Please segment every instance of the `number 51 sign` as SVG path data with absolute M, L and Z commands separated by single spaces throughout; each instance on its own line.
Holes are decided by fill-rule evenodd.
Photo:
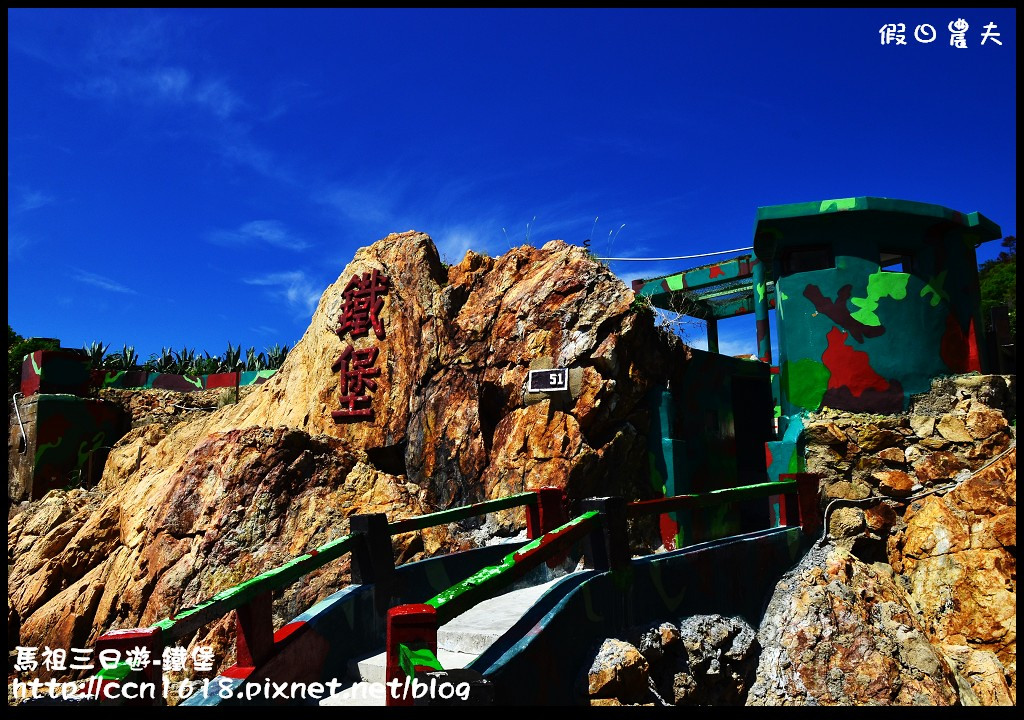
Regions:
M 552 368 L 548 369 L 530 370 L 528 380 L 527 391 L 531 393 L 562 391 L 568 390 L 568 370 L 565 368 Z

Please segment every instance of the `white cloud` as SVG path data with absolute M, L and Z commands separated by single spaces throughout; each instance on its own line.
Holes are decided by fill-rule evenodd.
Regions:
M 228 245 L 250 244 L 256 242 L 260 242 L 276 247 L 299 251 L 310 247 L 310 243 L 294 235 L 280 221 L 268 219 L 251 221 L 243 224 L 235 231 L 216 231 L 209 234 L 208 239 L 215 244 Z
M 76 268 L 72 279 L 110 291 L 127 294 L 137 294 L 137 291 L 127 287 L 109 278 L 92 273 Z
M 298 312 L 311 314 L 317 305 L 325 287 L 319 287 L 301 271 L 288 271 L 286 272 L 272 273 L 243 280 L 246 284 L 272 288 L 270 292 L 275 296 L 283 299 Z
M 20 212 L 25 212 L 37 209 L 53 202 L 54 198 L 41 192 L 30 190 L 24 190 L 21 199 L 16 209 Z
M 456 230 L 442 236 L 436 243 L 439 253 L 444 260 L 449 263 L 459 263 L 470 249 L 482 252 L 482 244 L 475 233 L 460 230 Z
M 221 79 L 204 79 L 199 81 L 185 68 L 178 66 L 161 66 L 140 70 L 126 70 L 107 67 L 102 71 L 72 86 L 73 94 L 110 100 L 121 98 L 150 105 L 163 105 L 192 106 L 206 111 L 221 119 L 227 119 L 244 105 L 243 100 Z
M 24 235 L 12 233 L 9 229 L 8 240 L 8 260 L 20 258 L 25 250 L 33 244 L 33 241 Z
M 395 197 L 385 193 L 351 187 L 332 188 L 321 195 L 320 200 L 337 210 L 348 219 L 358 224 L 375 226 L 378 230 L 391 226 L 396 227 L 396 213 L 391 209 L 395 203 Z

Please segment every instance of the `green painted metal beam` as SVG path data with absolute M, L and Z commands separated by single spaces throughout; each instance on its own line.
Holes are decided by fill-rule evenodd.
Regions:
M 710 300 L 706 298 L 691 299 L 687 302 L 690 311 L 685 314 L 703 320 L 711 319 L 720 320 L 752 313 L 755 309 L 755 302 L 752 288 L 750 293 L 737 297 L 727 297 L 720 299 Z M 775 299 L 773 286 L 769 286 L 769 307 L 775 308 Z M 656 304 L 656 306 L 666 310 L 671 308 Z
M 430 671 L 443 671 L 444 669 L 434 652 L 427 648 L 413 650 L 404 644 L 400 643 L 398 647 L 399 653 L 399 665 L 409 678 L 415 678 L 415 672 L 417 667 L 426 668 Z
M 658 305 L 656 298 L 660 296 L 669 296 L 676 291 L 689 291 L 752 277 L 751 265 L 752 255 L 743 255 L 738 257 L 687 270 L 670 275 L 643 281 L 635 281 L 633 289 L 639 294 L 650 298 L 653 304 Z

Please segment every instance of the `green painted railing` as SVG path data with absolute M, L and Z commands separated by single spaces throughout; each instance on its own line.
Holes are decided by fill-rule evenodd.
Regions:
M 486 567 L 464 580 L 439 593 L 425 603 L 437 610 L 437 623 L 441 625 L 494 594 L 546 560 L 567 551 L 571 544 L 592 532 L 600 514 L 591 510 L 575 518 L 504 557 L 500 563 Z
M 444 524 L 455 522 L 466 518 L 521 506 L 537 505 L 537 494 L 533 492 L 525 492 L 506 497 L 436 512 L 392 522 L 388 526 L 392 535 L 415 531 Z
M 328 543 L 277 568 L 265 572 L 241 584 L 218 593 L 206 602 L 180 611 L 173 616 L 154 624 L 161 629 L 164 643 L 190 635 L 204 625 L 224 615 L 245 605 L 259 595 L 279 589 L 291 584 L 306 574 L 321 567 L 351 551 L 355 541 L 355 535 L 347 535 Z
M 797 480 L 771 482 L 711 491 L 705 493 L 680 495 L 666 498 L 628 503 L 626 509 L 626 518 L 634 518 L 651 514 L 658 514 L 689 509 L 706 508 L 729 503 L 762 498 L 775 495 L 797 492 Z
M 238 664 L 248 667 L 258 665 L 274 651 L 271 594 L 293 583 L 309 573 L 362 546 L 371 549 L 370 556 L 359 561 L 374 563 L 378 561 L 393 568 L 393 557 L 390 550 L 390 536 L 455 522 L 462 519 L 522 506 L 528 507 L 527 519 L 531 537 L 553 519 L 564 515 L 561 511 L 561 491 L 553 488 L 543 488 L 538 490 L 410 518 L 391 523 L 382 515 L 364 531 L 354 531 L 235 586 L 219 592 L 206 601 L 181 610 L 172 616 L 145 628 L 109 632 L 97 640 L 97 648 L 123 648 L 147 646 L 154 653 L 175 641 L 192 635 L 201 628 L 233 611 L 238 613 L 239 644 L 237 648 Z M 102 670 L 96 677 L 104 682 L 117 682 L 135 674 L 123 661 L 116 667 Z M 374 555 L 373 548 L 383 539 L 380 558 Z M 417 662 L 421 666 L 430 667 L 429 663 Z

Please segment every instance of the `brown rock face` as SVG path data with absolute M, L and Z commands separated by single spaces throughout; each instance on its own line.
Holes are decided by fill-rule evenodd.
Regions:
M 9 526 L 9 603 L 20 620 L 22 645 L 83 646 L 105 630 L 149 624 L 347 532 L 349 514 L 385 511 L 392 519 L 547 485 L 564 487 L 571 496 L 611 493 L 650 498 L 646 456 L 646 392 L 684 367 L 688 356 L 679 340 L 655 330 L 651 317 L 631 311 L 632 292 L 605 267 L 590 260 L 583 249 L 554 241 L 541 248 L 521 247 L 493 260 L 470 252 L 459 265 L 444 269 L 429 236 L 413 232 L 389 236 L 362 250 L 323 295 L 307 331 L 274 378 L 243 395 L 239 402 L 171 426 L 156 424 L 133 429 L 111 452 L 99 490 L 88 497 L 59 493 L 24 510 Z M 350 282 L 376 271 L 389 279 L 379 312 L 380 333 L 337 332 Z M 341 561 L 288 590 L 275 604 L 278 626 L 346 581 L 348 561 Z M 331 412 L 341 410 L 343 355 L 349 344 L 357 357 L 377 372 L 363 393 L 373 418 L 334 419 Z M 572 392 L 527 405 L 523 390 L 531 363 L 571 368 Z M 401 561 L 451 545 L 445 530 L 436 530 L 400 549 Z M 507 513 L 504 530 L 523 525 L 522 514 Z M 231 638 L 223 627 L 209 630 L 221 644 Z
M 1001 412 L 978 404 L 967 414 L 966 427 L 974 439 L 984 439 L 1007 427 L 1008 423 Z
M 980 670 L 964 671 L 979 698 L 998 698 L 1009 692 L 1015 700 L 1016 576 L 1015 452 L 1010 453 L 942 497 L 930 496 L 913 503 L 904 515 L 905 528 L 889 539 L 890 564 L 905 577 L 930 639 L 940 647 L 958 648 L 954 654 L 961 659 L 961 668 L 992 668 L 992 661 L 987 655 L 974 659 L 965 651 L 993 654 L 1003 668 L 1003 676 L 992 682 L 993 673 Z
M 892 576 L 906 600 L 899 600 L 937 656 L 944 658 L 953 674 L 950 686 L 962 705 L 1006 705 L 1015 703 L 1015 582 L 1015 463 L 1013 419 L 1015 415 L 1014 376 L 970 376 L 936 379 L 929 392 L 913 397 L 909 413 L 883 417 L 823 411 L 805 429 L 807 468 L 823 475 L 823 504 L 831 507 L 827 541 L 835 546 L 829 553 L 849 552 L 872 571 Z M 770 667 L 760 686 L 757 704 L 821 703 L 824 691 L 830 703 L 835 697 L 864 698 L 837 685 L 804 685 L 803 677 L 819 680 L 820 668 L 799 667 L 793 680 L 779 680 L 786 673 Z M 779 605 L 779 618 L 767 618 L 761 629 L 784 645 L 767 651 L 772 662 L 789 663 L 789 646 L 799 634 L 778 628 L 789 622 L 798 625 L 813 613 L 799 609 L 789 614 Z M 875 612 L 875 599 L 869 594 L 857 599 L 858 610 L 846 616 L 852 620 L 866 612 Z M 819 653 L 808 652 L 801 662 L 813 665 L 832 661 Z M 783 598 L 793 588 L 793 581 L 787 578 L 777 589 Z M 833 557 L 822 550 L 818 562 L 832 562 Z M 840 454 L 840 435 L 851 441 Z M 806 565 L 802 582 L 813 573 L 811 565 Z M 937 701 L 926 693 L 918 700 Z M 865 446 L 880 448 L 869 454 Z

